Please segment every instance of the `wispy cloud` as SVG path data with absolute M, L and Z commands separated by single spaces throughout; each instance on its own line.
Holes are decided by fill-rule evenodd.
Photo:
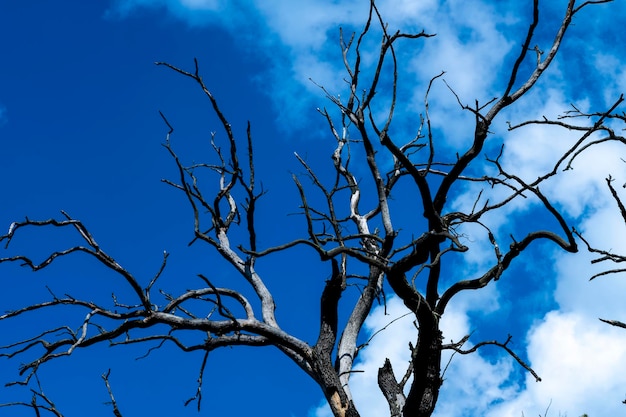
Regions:
M 554 311 L 548 314 L 528 334 L 528 355 L 533 366 L 541 375 L 542 381 L 538 383 L 528 377 L 523 391 L 516 392 L 516 396 L 489 410 L 485 410 L 485 415 L 492 416 L 519 417 L 523 411 L 525 415 L 542 415 L 549 404 L 554 415 L 561 413 L 576 416 L 586 413 L 590 415 L 619 415 L 623 410 L 622 401 L 626 384 L 626 377 L 622 371 L 626 365 L 626 333 L 607 326 L 594 319 L 575 313 L 563 313 Z
M 130 18 L 148 12 L 165 12 L 165 16 L 181 21 L 190 27 L 204 27 L 210 25 L 221 27 L 235 34 L 239 32 L 246 35 L 245 27 L 239 26 L 246 22 L 252 22 L 256 20 L 253 14 L 240 13 L 239 10 L 251 10 L 245 6 L 246 0 L 225 2 L 220 0 L 112 0 L 112 5 L 105 11 L 104 18 L 114 20 Z
M 107 15 L 125 17 L 143 9 L 163 9 L 173 16 L 192 25 L 218 25 L 241 41 L 241 46 L 264 56 L 272 63 L 268 72 L 260 77 L 270 85 L 280 85 L 280 91 L 271 91 L 277 110 L 299 106 L 304 102 L 313 109 L 319 105 L 321 93 L 310 80 L 326 87 L 333 94 L 342 94 L 345 75 L 339 49 L 339 26 L 343 27 L 348 35 L 362 28 L 367 14 L 368 4 L 355 0 L 338 2 L 330 0 L 289 2 L 242 0 L 227 2 L 215 0 L 115 0 Z M 416 112 L 422 111 L 423 96 L 428 80 L 442 71 L 446 71 L 445 79 L 464 102 L 487 101 L 502 90 L 504 80 L 500 77 L 504 68 L 509 68 L 517 54 L 531 14 L 530 6 L 508 1 L 495 4 L 491 2 L 468 3 L 458 0 L 444 2 L 433 0 L 416 2 L 405 0 L 391 3 L 380 2 L 379 8 L 390 28 L 416 32 L 424 30 L 437 36 L 419 44 L 412 44 L 407 54 L 413 57 L 402 69 L 406 76 L 406 84 L 414 86 L 414 101 L 406 104 Z M 462 128 L 462 119 L 471 115 L 459 111 L 456 97 L 440 82 L 431 96 L 433 122 L 453 140 L 462 141 L 467 134 Z M 541 28 L 554 29 L 554 21 L 546 25 L 546 19 L 560 19 L 564 2 L 545 2 Z M 607 77 L 615 80 L 619 65 L 601 65 Z M 618 60 L 608 50 L 596 55 L 597 60 Z M 547 29 L 539 32 L 544 35 L 541 46 L 552 40 L 554 33 Z M 577 25 L 582 31 L 592 23 L 578 18 Z M 298 117 L 299 112 L 293 110 L 294 116 L 284 113 L 283 118 Z M 376 47 L 380 37 L 373 36 L 371 46 Z M 451 113 L 458 123 L 448 123 Z M 365 52 L 364 61 L 369 57 Z
M 109 16 L 125 17 L 144 9 L 161 9 L 191 25 L 216 25 L 232 33 L 235 39 L 241 40 L 242 46 L 264 56 L 270 64 L 269 70 L 258 78 L 268 85 L 280 85 L 280 89 L 272 89 L 271 97 L 282 118 L 292 126 L 301 113 L 293 108 L 311 111 L 316 107 L 327 104 L 317 85 L 323 85 L 333 96 L 345 93 L 345 72 L 339 47 L 339 27 L 343 27 L 346 38 L 362 29 L 368 13 L 368 4 L 354 0 L 338 2 L 333 1 L 267 2 L 255 0 L 242 0 L 227 3 L 207 0 L 117 0 L 108 12 Z M 491 88 L 492 78 L 482 77 L 479 71 L 466 71 L 467 66 L 492 73 L 502 65 L 502 57 L 508 53 L 513 43 L 505 39 L 497 26 L 516 23 L 508 14 L 503 16 L 493 7 L 469 7 L 464 2 L 456 1 L 444 3 L 434 0 L 419 2 L 404 1 L 378 5 L 390 28 L 399 28 L 408 32 L 424 31 L 438 34 L 432 41 L 407 43 L 406 58 L 413 56 L 405 70 L 408 84 L 417 86 L 416 102 L 406 106 L 414 113 L 421 111 L 425 82 L 443 70 L 447 71 L 446 78 L 460 96 L 469 100 L 484 95 L 485 87 Z M 454 97 L 445 87 L 442 95 L 445 106 L 436 107 L 442 116 L 434 118 L 440 126 L 450 126 L 445 117 L 450 108 L 459 109 Z M 375 64 L 380 36 L 376 33 L 368 39 L 363 55 L 363 66 Z M 459 32 L 472 33 L 471 39 L 459 39 Z M 414 46 L 424 51 L 414 54 Z M 454 21 L 449 22 L 448 16 L 457 16 Z M 280 109 L 293 109 L 289 114 Z
M 7 123 L 8 121 L 7 110 L 5 106 L 1 104 L 0 105 L 0 127 Z

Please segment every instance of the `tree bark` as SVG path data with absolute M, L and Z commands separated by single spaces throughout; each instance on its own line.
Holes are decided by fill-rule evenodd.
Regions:
M 387 357 L 383 367 L 379 368 L 378 375 L 378 384 L 390 407 L 390 417 L 402 417 L 402 411 L 406 402 L 406 398 L 402 389 L 402 387 L 396 380 L 390 360 Z
M 360 417 L 360 416 L 351 398 L 349 398 L 342 386 L 338 375 L 334 367 L 331 362 L 330 357 L 327 352 L 324 352 L 319 349 L 314 349 L 313 354 L 313 369 L 315 377 L 322 390 L 334 416 L 337 417 Z
M 403 410 L 403 417 L 428 417 L 432 415 L 438 398 L 439 390 L 442 384 L 442 380 L 440 374 L 441 368 L 442 334 L 439 328 L 438 321 L 433 317 L 428 326 L 420 322 L 420 330 L 418 340 L 418 344 L 413 354 L 413 373 L 414 379 Z

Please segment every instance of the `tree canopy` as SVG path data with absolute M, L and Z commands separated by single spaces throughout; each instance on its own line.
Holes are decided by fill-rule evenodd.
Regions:
M 280 59 L 293 59 L 292 70 L 315 72 L 305 88 L 290 89 L 266 80 L 250 80 L 276 104 L 290 103 L 269 113 L 255 113 L 254 102 L 226 93 L 237 83 L 228 60 L 157 60 L 155 70 L 172 88 L 148 132 L 160 131 L 162 155 L 155 165 L 163 173 L 162 199 L 146 198 L 147 190 L 134 179 L 150 163 L 142 155 L 155 141 L 130 146 L 136 153 L 120 166 L 109 160 L 102 169 L 124 172 L 116 185 L 125 189 L 101 189 L 102 199 L 86 204 L 77 217 L 70 206 L 57 217 L 27 215 L 7 220 L 7 231 L 0 238 L 5 308 L 0 355 L 18 372 L 6 379 L 12 394 L 22 385 L 31 389 L 32 400 L 3 399 L 3 407 L 68 416 L 59 402 L 58 408 L 48 386 L 60 381 L 73 359 L 101 367 L 102 388 L 114 415 L 134 415 L 124 409 L 136 395 L 153 396 L 160 377 L 165 379 L 164 392 L 201 411 L 233 407 L 233 400 L 219 399 L 213 387 L 238 390 L 237 401 L 265 398 L 262 409 L 293 395 L 289 374 L 300 367 L 298 381 L 307 391 L 319 387 L 325 405 L 313 411 L 320 416 L 528 415 L 528 398 L 542 411 L 548 403 L 528 386 L 542 380 L 548 396 L 570 393 L 588 385 L 578 383 L 554 392 L 555 375 L 592 353 L 594 366 L 608 375 L 603 392 L 614 392 L 624 380 L 613 375 L 614 364 L 625 360 L 624 336 L 594 316 L 597 310 L 572 308 L 576 301 L 611 306 L 612 294 L 587 279 L 605 274 L 570 267 L 590 259 L 580 248 L 617 262 L 624 259 L 605 248 L 614 246 L 611 228 L 626 219 L 613 179 L 623 173 L 623 95 L 616 83 L 618 58 L 599 50 L 594 35 L 584 29 L 588 22 L 619 9 L 610 0 L 545 5 L 536 0 L 518 9 L 510 5 L 489 6 L 464 20 L 448 13 L 448 21 L 410 20 L 371 1 L 360 20 L 324 33 L 335 52 L 308 50 L 303 39 L 273 41 L 293 47 L 262 70 L 281 70 Z M 56 185 L 61 189 L 90 176 L 89 162 Z M 126 132 L 114 127 L 116 139 L 102 147 L 122 154 Z M 269 364 L 254 352 L 240 368 L 236 363 L 253 349 L 276 349 Z M 234 387 L 252 374 L 258 380 L 258 395 Z M 135 399 L 141 411 L 151 410 L 158 398 Z M 439 54 L 453 56 L 448 65 L 436 70 L 427 61 L 439 62 Z M 109 155 L 91 143 L 90 157 L 94 162 Z M 119 367 L 135 380 L 116 387 Z M 601 412 L 603 406 L 580 401 L 581 411 Z M 442 15 L 435 4 L 420 10 L 432 18 Z M 127 14 L 132 6 L 119 3 L 108 12 Z M 316 111 L 304 97 L 314 92 L 320 97 Z M 186 378 L 184 394 L 168 388 Z M 503 16 L 496 23 L 471 18 Z M 47 175 L 36 163 L 38 182 Z M 462 392 L 481 395 L 474 399 L 460 398 Z M 331 56 L 335 66 L 318 66 Z M 126 365 L 127 359 L 141 358 L 140 364 Z M 282 369 L 272 376 L 272 362 Z

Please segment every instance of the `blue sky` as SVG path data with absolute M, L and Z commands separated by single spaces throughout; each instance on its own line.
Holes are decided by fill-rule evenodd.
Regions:
M 337 27 L 358 31 L 368 10 L 359 1 L 288 1 L 134 0 L 75 2 L 4 2 L 0 4 L 0 35 L 4 41 L 0 77 L 0 149 L 4 157 L 0 169 L 0 228 L 22 218 L 41 219 L 60 216 L 60 209 L 84 221 L 103 248 L 128 269 L 147 282 L 160 267 L 163 249 L 171 253 L 161 284 L 174 292 L 197 285 L 196 273 L 210 274 L 225 283 L 236 275 L 205 247 L 188 247 L 193 225 L 184 198 L 159 180 L 175 177 L 175 166 L 162 146 L 167 130 L 157 111 L 162 111 L 174 126 L 173 145 L 188 162 L 210 157 L 210 132 L 221 132 L 206 100 L 192 82 L 152 63 L 161 60 L 191 70 L 197 56 L 202 74 L 240 138 L 249 119 L 256 143 L 257 173 L 268 193 L 260 202 L 259 244 L 268 247 L 304 233 L 303 219 L 294 215 L 299 201 L 290 174 L 303 172 L 292 152 L 323 169 L 335 144 L 315 108 L 332 105 L 310 78 L 335 95 L 344 92 Z M 622 305 L 626 287 L 623 277 L 607 277 L 590 283 L 589 255 L 565 256 L 544 246 L 535 248 L 496 285 L 454 301 L 444 320 L 444 337 L 457 339 L 474 330 L 473 342 L 514 335 L 515 347 L 544 379 L 537 384 L 508 359 L 490 351 L 451 360 L 436 416 L 535 416 L 551 404 L 551 415 L 619 415 L 626 390 L 626 333 L 600 323 L 596 317 L 625 319 Z M 399 134 L 413 135 L 429 78 L 445 70 L 446 81 L 464 101 L 487 100 L 503 90 L 503 71 L 512 62 L 525 33 L 530 6 L 521 2 L 405 1 L 380 4 L 389 27 L 438 33 L 435 38 L 406 45 L 401 49 L 403 90 L 397 116 Z M 506 122 L 561 114 L 574 101 L 581 109 L 606 106 L 626 90 L 622 23 L 626 5 L 620 1 L 588 9 L 578 17 L 558 59 L 532 93 L 493 125 L 495 136 L 507 141 L 504 160 L 528 179 L 547 168 L 572 138 L 563 132 L 536 128 L 506 133 Z M 147 349 L 101 346 L 49 364 L 40 372 L 44 391 L 66 415 L 111 415 L 100 375 L 111 367 L 111 383 L 123 415 L 197 415 L 195 408 L 180 405 L 193 395 L 201 356 L 165 347 L 136 362 Z M 272 348 L 242 348 L 211 352 L 204 385 L 203 414 L 234 415 L 327 416 L 319 389 L 302 371 Z M 560 175 L 544 189 L 592 242 L 626 253 L 620 217 L 602 183 L 607 174 L 626 181 L 623 148 L 602 146 L 580 159 L 573 174 Z M 34 275 L 15 265 L 0 266 L 0 311 L 49 298 L 46 286 L 56 293 L 106 299 L 110 293 L 124 294 L 123 283 L 80 255 Z M 265 265 L 268 284 L 276 293 L 280 324 L 313 343 L 317 325 L 318 297 L 328 272 L 309 251 L 300 251 Z M 411 320 L 400 320 L 374 339 L 362 357 L 351 386 L 365 417 L 387 408 L 375 385 L 375 373 L 386 355 L 398 362 L 405 360 L 413 329 Z M 445 85 L 438 82 L 431 91 L 430 114 L 445 151 L 463 145 L 469 120 Z M 26 251 L 36 257 L 76 242 L 72 233 L 39 230 L 12 242 L 10 254 Z M 501 237 L 542 221 L 536 206 L 518 204 L 488 219 Z M 549 46 L 565 2 L 545 2 L 537 41 L 542 49 Z M 41 326 L 33 315 L 14 322 L 0 322 L 0 345 L 11 343 Z M 469 276 L 483 267 L 490 248 L 479 243 L 455 267 Z M 378 308 L 367 323 L 372 332 L 405 313 L 397 300 L 390 299 L 387 316 Z M 1 383 L 15 379 L 19 360 L 0 360 Z M 30 397 L 18 388 L 0 388 L 0 404 Z M 61 309 L 58 317 L 46 317 L 46 325 L 53 326 L 68 318 L 78 327 L 81 317 Z M 462 207 L 472 203 L 477 189 L 460 190 L 453 204 Z M 0 415 L 33 415 L 27 409 L 0 409 Z

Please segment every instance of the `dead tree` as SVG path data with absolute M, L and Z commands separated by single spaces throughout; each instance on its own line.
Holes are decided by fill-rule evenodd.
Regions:
M 551 47 L 544 52 L 533 46 L 539 22 L 539 1 L 535 0 L 529 27 L 499 97 L 483 103 L 466 104 L 457 96 L 459 107 L 472 115 L 475 124 L 467 130 L 468 145 L 453 152 L 439 152 L 437 132 L 431 128 L 427 91 L 423 116 L 411 139 L 392 137 L 394 113 L 398 104 L 398 44 L 427 41 L 434 34 L 391 32 L 372 0 L 363 32 L 340 41 L 350 94 L 340 98 L 322 87 L 338 116 L 324 109 L 319 110 L 335 143 L 331 169 L 334 180 L 327 183 L 305 159 L 296 155 L 306 175 L 293 178 L 301 199 L 299 204 L 305 231 L 302 238 L 269 248 L 258 247 L 255 211 L 263 195 L 257 185 L 251 130 L 248 124 L 246 140 L 240 141 L 200 74 L 197 61 L 191 73 L 167 63 L 158 63 L 195 82 L 203 90 L 223 128 L 223 135 L 211 139 L 217 162 L 186 164 L 173 147 L 173 126 L 163 117 L 169 130 L 164 145 L 177 167 L 178 179 L 163 181 L 178 190 L 188 203 L 194 220 L 193 245 L 203 244 L 224 258 L 242 279 L 228 287 L 217 287 L 210 276 L 200 273 L 198 287 L 178 294 L 154 290 L 166 266 L 167 254 L 158 273 L 148 282 L 143 282 L 109 255 L 83 223 L 64 212 L 61 219 L 14 221 L 0 240 L 6 248 L 27 228 L 72 228 L 82 240 L 82 244 L 52 252 L 41 263 L 21 254 L 2 257 L 0 263 L 17 263 L 36 271 L 77 253 L 87 254 L 121 277 L 131 290 L 134 298 L 103 305 L 85 299 L 52 296 L 51 300 L 2 314 L 0 320 L 9 320 L 27 313 L 53 313 L 56 305 L 72 305 L 83 309 L 84 314 L 58 332 L 48 331 L 1 347 L 2 356 L 22 358 L 22 383 L 27 382 L 48 362 L 94 344 L 173 343 L 185 351 L 205 351 L 200 373 L 207 365 L 206 354 L 224 346 L 276 346 L 319 385 L 335 417 L 360 416 L 350 389 L 350 376 L 360 348 L 357 341 L 366 318 L 385 288 L 401 299 L 417 324 L 409 364 L 392 364 L 408 377 L 397 380 L 391 362 L 381 357 L 378 381 L 392 416 L 423 417 L 432 415 L 442 383 L 441 352 L 448 349 L 467 354 L 487 344 L 502 348 L 539 380 L 532 369 L 505 342 L 488 341 L 463 350 L 465 339 L 445 344 L 439 322 L 451 300 L 462 292 L 477 290 L 496 282 L 530 246 L 540 241 L 549 242 L 568 252 L 577 252 L 574 230 L 539 187 L 571 165 L 578 155 L 604 135 L 603 140 L 623 140 L 605 125 L 624 99 L 616 99 L 615 104 L 592 115 L 586 124 L 574 125 L 557 120 L 526 121 L 508 126 L 510 130 L 522 129 L 531 124 L 546 124 L 571 130 L 577 134 L 568 150 L 554 161 L 552 168 L 530 182 L 504 168 L 501 154 L 483 156 L 487 142 L 495 137 L 490 130 L 506 109 L 516 105 L 534 86 L 553 61 L 574 18 L 584 9 L 605 1 L 568 2 Z M 275 300 L 265 278 L 273 272 L 263 261 L 271 256 L 287 255 L 297 245 L 315 251 L 330 273 L 320 297 L 318 340 L 306 341 L 282 329 L 275 316 Z M 523 198 L 539 204 L 557 228 L 532 230 L 506 240 L 491 229 L 486 218 Z M 444 285 L 443 267 L 453 254 L 461 256 L 477 241 L 486 242 L 492 249 L 491 265 L 476 276 L 454 276 L 454 283 Z M 476 193 L 474 204 L 465 210 L 452 209 L 450 203 L 467 184 L 483 186 L 485 193 Z M 381 36 L 374 72 L 367 74 L 361 59 L 366 38 Z M 399 200 L 413 209 L 416 227 L 396 224 L 393 207 Z M 201 342 L 189 346 L 177 335 L 182 331 L 194 331 L 204 336 Z M 373 111 L 382 88 L 388 88 L 385 116 Z M 462 234 L 466 225 L 482 229 L 482 235 L 467 240 Z M 350 282 L 357 282 L 361 290 L 356 298 L 345 294 Z M 370 178 L 360 179 L 354 172 L 355 163 L 366 167 Z M 200 179 L 211 172 L 217 184 L 214 192 Z M 242 283 L 259 299 L 250 301 L 241 289 Z M 212 307 L 209 314 L 192 303 L 199 300 Z M 340 320 L 339 310 L 349 312 L 347 320 Z M 498 190 L 496 199 L 487 199 L 489 191 Z M 363 155 L 360 161 L 352 160 L 350 155 Z M 222 136 L 226 147 L 216 144 Z M 430 83 L 441 82 L 439 74 Z

